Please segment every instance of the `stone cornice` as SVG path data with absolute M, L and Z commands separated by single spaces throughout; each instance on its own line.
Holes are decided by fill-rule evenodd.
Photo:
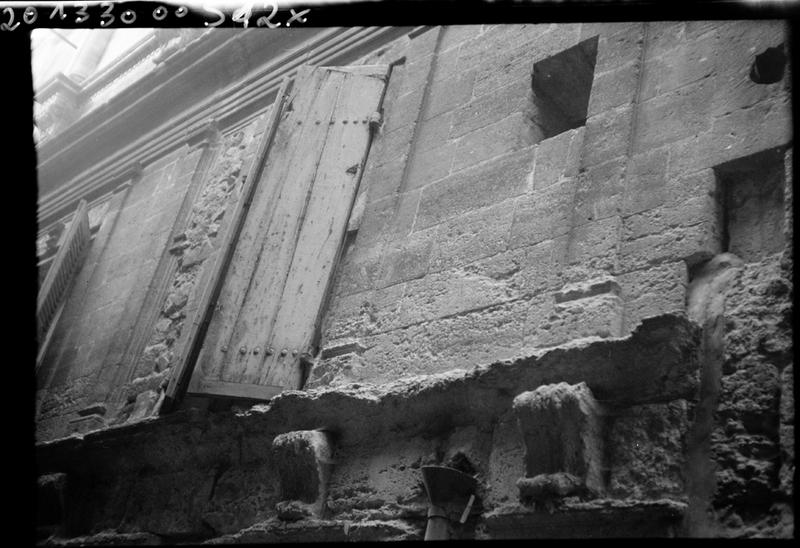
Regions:
M 238 117 L 268 106 L 283 77 L 294 73 L 302 63 L 323 64 L 347 63 L 366 55 L 371 49 L 407 33 L 409 28 L 369 28 L 299 29 L 265 33 L 262 29 L 215 29 L 189 48 L 183 48 L 164 59 L 156 69 L 123 91 L 106 104 L 93 110 L 60 134 L 43 144 L 39 152 L 39 224 L 44 227 L 67 214 L 81 198 L 92 198 L 105 192 L 111 178 L 122 166 L 138 160 L 144 165 L 182 143 L 186 137 L 215 117 L 223 128 Z
M 36 98 L 37 102 L 44 103 L 50 97 L 56 94 L 61 93 L 67 95 L 73 99 L 79 97 L 82 91 L 80 85 L 76 83 L 68 77 L 58 72 L 43 88 Z
M 106 67 L 90 77 L 84 83 L 84 90 L 87 95 L 91 95 L 104 87 L 159 46 L 159 41 L 155 35 L 150 34 L 139 41 L 125 54 Z

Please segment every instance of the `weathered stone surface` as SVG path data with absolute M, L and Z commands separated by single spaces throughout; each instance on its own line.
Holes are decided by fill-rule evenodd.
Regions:
M 452 168 L 453 173 L 512 152 L 520 151 L 540 141 L 541 137 L 537 132 L 530 120 L 522 113 L 516 112 L 499 121 L 465 135 L 458 140 L 454 152 Z
M 662 41 L 659 49 L 664 52 L 655 57 L 649 50 L 648 69 L 644 74 L 641 93 L 643 99 L 645 100 L 657 95 L 661 95 L 712 75 L 715 70 L 715 61 L 717 57 L 715 36 L 705 36 L 695 40 L 686 40 L 669 49 L 665 49 L 666 43 Z
M 147 416 L 153 409 L 159 398 L 159 394 L 153 390 L 146 391 L 136 395 L 136 399 L 131 412 L 127 420 L 132 421 L 137 421 Z
M 339 521 L 321 520 L 304 520 L 292 522 L 285 522 L 274 519 L 253 525 L 234 534 L 218 537 L 207 542 L 207 544 L 242 544 L 292 542 L 344 542 L 347 538 L 344 523 Z
M 281 501 L 276 504 L 276 509 L 277 517 L 281 520 L 290 522 L 314 516 L 313 505 L 301 502 L 297 500 L 289 500 L 287 501 Z
M 685 503 L 669 500 L 642 501 L 634 500 L 598 499 L 585 502 L 567 500 L 556 508 L 541 509 L 519 505 L 506 505 L 486 513 L 480 523 L 476 538 L 586 538 L 631 536 L 636 537 L 674 537 L 686 507 Z
M 795 454 L 794 415 L 795 411 L 794 400 L 793 363 L 783 369 L 781 376 L 780 409 L 780 427 L 779 434 L 781 451 L 780 488 L 787 497 L 792 497 L 794 492 L 794 477 L 795 469 L 794 460 Z
M 594 279 L 583 282 L 568 284 L 554 294 L 555 302 L 559 303 L 591 297 L 602 294 L 607 294 L 620 295 L 620 287 L 615 277 L 611 276 L 605 276 L 603 277 Z
M 272 438 L 284 432 L 326 427 L 337 434 L 342 453 L 336 457 L 353 472 L 332 477 L 336 490 L 333 511 L 343 514 L 350 511 L 353 519 L 414 519 L 418 532 L 424 528 L 424 493 L 417 490 L 420 464 L 443 462 L 453 467 L 465 459 L 482 471 L 494 463 L 514 463 L 492 449 L 492 419 L 510 408 L 513 396 L 559 378 L 573 383 L 584 381 L 602 399 L 652 401 L 667 400 L 692 392 L 694 332 L 683 319 L 670 317 L 645 322 L 639 331 L 627 339 L 583 344 L 461 372 L 400 380 L 381 386 L 357 385 L 283 394 L 267 406 L 257 406 L 244 413 L 192 418 L 178 416 L 87 436 L 69 443 L 40 447 L 40 461 L 45 469 L 56 465 L 66 470 L 92 470 L 96 478 L 109 477 L 109 483 L 97 483 L 97 497 L 117 493 L 118 501 L 97 509 L 96 523 L 120 523 L 127 496 L 140 511 L 130 517 L 132 526 L 170 536 L 202 530 L 201 519 L 222 535 L 267 519 L 284 496 L 269 489 L 270 485 L 292 476 L 280 472 L 282 466 L 297 466 L 299 461 L 271 455 Z M 234 539 L 325 538 L 329 533 L 340 539 L 342 529 L 317 526 L 306 518 L 291 522 L 276 519 L 267 531 L 236 534 Z M 492 485 L 510 475 L 511 497 L 516 497 L 515 481 L 522 475 L 521 455 L 517 453 L 515 468 L 495 473 Z M 373 490 L 353 495 L 353 507 L 336 507 L 347 499 L 340 490 L 348 486 Z M 397 432 L 403 432 L 402 439 L 391 441 Z M 137 470 L 159 471 L 135 475 Z
M 583 488 L 592 492 L 600 492 L 604 490 L 603 469 L 603 410 L 585 383 L 571 385 L 563 383 L 545 385 L 516 397 L 513 404 L 525 445 L 525 481 L 518 482 L 521 498 L 546 499 L 576 494 Z
M 668 313 L 680 313 L 686 309 L 686 289 L 688 282 L 688 276 L 685 262 L 679 261 L 624 274 L 618 276 L 621 292 L 625 305 L 625 332 L 632 330 L 641 321 L 647 317 Z
M 514 215 L 514 200 L 507 200 L 497 204 L 465 213 L 442 224 L 439 230 L 429 269 L 431 273 L 471 263 L 476 260 L 491 256 L 506 249 L 508 234 Z
M 608 441 L 610 470 L 608 484 L 609 493 L 619 498 L 652 499 L 671 497 L 681 498 L 684 492 L 684 456 L 686 452 L 686 437 L 690 424 L 689 405 L 686 400 L 676 400 L 669 403 L 638 406 L 609 413 L 608 419 L 610 423 Z
M 155 410 L 160 402 L 161 378 L 155 387 L 149 382 L 140 382 L 138 378 L 146 378 L 169 371 L 176 351 L 175 345 L 180 336 L 186 317 L 185 310 L 198 291 L 198 282 L 201 278 L 203 264 L 214 251 L 214 243 L 224 222 L 225 212 L 238 200 L 240 183 L 245 174 L 258 143 L 258 136 L 264 116 L 255 119 L 242 129 L 226 136 L 221 144 L 221 150 L 198 193 L 186 223 L 186 229 L 175 237 L 170 251 L 176 258 L 178 267 L 173 274 L 170 286 L 149 338 L 127 385 L 117 391 L 128 394 L 127 399 L 135 398 L 136 402 L 132 410 L 122 402 L 115 422 L 140 420 Z M 137 387 L 142 387 L 144 391 L 136 395 Z M 195 164 L 199 158 L 196 152 L 194 158 Z
M 739 257 L 730 253 L 722 253 L 704 263 L 697 266 L 687 289 L 687 298 L 686 305 L 688 317 L 702 326 L 709 319 L 723 314 L 724 308 L 725 291 L 730 283 L 735 279 L 744 263 Z
M 582 495 L 585 491 L 585 486 L 583 480 L 574 475 L 562 472 L 547 474 L 540 474 L 530 478 L 520 478 L 516 484 L 520 492 L 520 499 L 523 504 L 540 503 L 562 499 L 569 496 L 575 496 Z
M 65 505 L 67 482 L 67 475 L 62 473 L 40 475 L 37 479 L 37 488 L 36 492 L 37 508 L 36 520 L 37 526 L 37 538 L 62 534 L 66 533 L 67 514 L 69 510 Z
M 667 146 L 635 155 L 629 159 L 625 181 L 625 189 L 621 207 L 622 215 L 628 215 L 644 211 L 661 206 L 665 202 L 666 186 L 666 171 L 669 154 Z M 694 223 L 698 219 L 706 219 L 710 217 L 707 213 L 703 212 L 693 218 Z
M 98 546 L 119 545 L 123 546 L 130 545 L 160 545 L 165 544 L 162 538 L 157 535 L 145 532 L 133 533 L 120 533 L 112 529 L 91 535 L 75 537 L 66 539 L 56 538 L 49 539 L 42 545 L 49 546 Z
M 423 538 L 424 534 L 423 529 L 419 523 L 410 523 L 407 521 L 399 520 L 381 521 L 376 520 L 372 521 L 360 521 L 347 527 L 347 541 L 418 541 Z
M 704 79 L 641 103 L 636 120 L 635 134 L 637 138 L 635 145 L 636 151 L 643 151 L 693 135 L 709 129 L 712 123 L 711 112 L 712 100 L 714 93 L 714 82 Z
M 585 132 L 585 126 L 581 126 L 540 142 L 536 147 L 533 180 L 533 186 L 529 190 L 540 190 L 548 187 L 553 184 L 565 179 L 575 177 L 578 173 Z
M 322 514 L 327 493 L 333 454 L 333 449 L 328 435 L 320 430 L 293 431 L 277 436 L 272 443 L 275 464 L 278 466 L 279 490 L 280 495 L 284 501 L 278 511 L 279 519 L 293 521 L 312 513 L 318 517 Z M 294 502 L 305 503 L 299 505 Z
M 398 326 L 398 319 L 400 308 L 405 291 L 405 284 L 396 284 L 382 289 L 341 296 L 334 302 L 336 313 L 329 316 L 329 321 L 323 330 L 324 335 L 323 346 L 331 344 L 345 344 L 355 337 L 360 339 L 365 336 L 386 331 Z
M 423 277 L 427 272 L 431 254 L 438 231 L 438 227 L 433 227 L 424 231 L 417 232 L 407 239 L 399 241 L 394 244 L 385 251 L 381 270 L 382 274 L 378 283 L 380 288 Z
M 514 222 L 511 230 L 509 246 L 513 248 L 534 244 L 561 236 L 569 232 L 571 225 L 576 185 L 575 180 L 567 179 L 517 199 L 514 215 Z M 536 185 L 536 179 L 534 174 L 534 180 Z M 539 154 L 537 150 L 537 159 Z
M 768 255 L 782 251 L 786 245 L 783 232 L 784 214 L 783 200 L 785 167 L 783 151 L 779 148 L 752 155 L 718 166 L 715 170 L 719 179 L 725 210 L 725 226 L 729 250 L 747 262 L 759 261 Z
M 588 107 L 589 116 L 631 103 L 635 99 L 636 85 L 640 71 L 639 59 L 635 59 L 623 65 L 595 75 Z
M 567 24 L 556 27 L 552 25 L 528 24 L 529 25 L 497 26 L 486 29 L 477 42 L 484 42 L 483 53 L 476 62 L 478 71 L 474 93 L 476 97 L 492 93 L 497 89 L 509 83 L 530 75 L 532 63 L 555 55 L 577 44 L 579 40 L 580 24 Z
M 456 73 L 444 78 L 439 78 L 435 76 L 439 71 L 442 61 L 441 59 L 437 64 L 436 72 L 428 90 L 428 100 L 424 108 L 422 119 L 429 120 L 451 111 L 465 104 L 471 99 L 475 77 L 475 71 L 468 71 L 464 73 Z
M 291 391 L 245 411 L 220 401 L 152 420 L 207 267 L 219 254 L 218 243 L 239 190 L 259 130 L 227 133 L 202 182 L 194 175 L 201 147 L 163 155 L 145 168 L 117 218 L 108 252 L 92 251 L 91 267 L 77 279 L 79 296 L 63 310 L 62 322 L 70 331 L 53 334 L 51 394 L 37 393 L 38 435 L 51 438 L 72 430 L 83 434 L 38 448 L 42 473 L 67 473 L 75 490 L 66 494 L 77 518 L 65 543 L 162 542 L 244 542 L 421 539 L 428 510 L 419 469 L 428 463 L 453 467 L 477 477 L 477 499 L 466 525 L 453 529 L 464 537 L 643 536 L 658 535 L 792 536 L 793 526 L 794 431 L 791 252 L 791 140 L 791 77 L 774 84 L 756 84 L 747 75 L 753 56 L 788 41 L 782 22 L 693 22 L 474 26 L 418 30 L 393 42 L 366 42 L 358 62 L 394 64 L 362 182 L 365 209 L 357 234 L 348 236 L 323 325 L 322 350 L 305 392 Z M 603 431 L 602 478 L 612 499 L 592 500 L 575 471 L 556 469 L 526 479 L 526 458 L 513 413 L 514 396 L 565 383 L 587 387 L 613 413 Z M 587 124 L 547 139 L 531 120 L 551 119 L 531 93 L 531 67 L 598 36 Z M 743 207 L 724 213 L 724 164 L 771 150 L 782 170 L 783 203 L 772 199 L 773 214 L 744 216 L 759 238 L 748 239 L 746 265 L 720 259 L 720 253 L 740 249 L 739 231 L 723 224 L 754 206 L 753 193 L 739 193 Z M 155 248 L 173 258 L 174 271 L 132 375 L 117 369 L 128 341 L 123 339 L 153 281 Z M 336 464 L 326 482 L 319 481 L 319 455 L 280 436 L 322 429 L 336 440 Z M 170 241 L 175 214 L 192 180 L 202 185 L 186 226 Z M 252 119 L 224 94 L 219 96 L 225 124 Z M 239 70 L 207 75 L 238 92 L 255 80 L 228 81 Z M 37 242 L 43 253 L 51 253 L 62 228 Z M 684 499 L 703 520 L 683 523 Z M 104 400 L 113 377 L 131 380 Z M 352 63 L 353 47 L 337 52 L 337 64 Z M 520 496 L 546 503 L 533 508 L 514 504 Z M 330 487 L 324 504 L 318 503 L 322 483 Z M 536 435 L 539 451 L 551 440 Z M 272 453 L 274 440 L 287 454 Z
M 446 142 L 440 142 L 427 147 L 420 145 L 413 153 L 410 160 L 404 188 L 411 189 L 421 188 L 435 181 L 442 179 L 447 176 L 450 172 L 454 150 L 454 145 Z
M 585 145 L 582 160 L 583 166 L 588 167 L 595 165 L 624 154 L 628 147 L 631 136 L 633 108 L 629 106 L 623 106 L 604 112 L 591 117 L 586 121 L 586 125 L 584 141 Z
M 720 228 L 716 222 L 705 221 L 686 227 L 681 227 L 623 242 L 620 249 L 620 267 L 622 271 L 631 271 L 657 265 L 661 263 L 682 260 L 686 261 L 688 266 L 694 266 L 710 259 L 721 252 L 721 239 Z
M 420 200 L 415 229 L 422 229 L 471 210 L 490 205 L 511 197 L 517 196 L 525 191 L 530 173 L 533 156 L 531 149 L 524 149 L 518 152 L 501 156 L 486 163 L 454 174 L 424 189 Z
M 622 299 L 616 293 L 604 293 L 554 304 L 547 303 L 539 307 L 532 307 L 528 314 L 525 344 L 528 347 L 544 348 L 563 344 L 573 340 L 590 337 L 607 338 L 621 336 L 623 331 L 623 315 L 624 307 Z
M 743 265 L 724 292 L 724 358 L 719 398 L 711 440 L 711 454 L 716 466 L 716 490 L 711 501 L 716 518 L 729 533 L 738 536 L 786 536 L 791 534 L 792 526 L 782 502 L 786 488 L 786 480 L 782 480 L 781 469 L 792 470 L 793 454 L 782 450 L 783 443 L 793 438 L 793 425 L 781 421 L 788 413 L 788 409 L 781 410 L 782 383 L 781 372 L 792 367 L 791 317 L 792 307 L 790 299 L 792 285 L 778 255 L 774 255 L 761 262 Z M 793 406 L 793 402 L 787 398 L 784 404 Z
M 522 111 L 525 107 L 527 101 L 530 101 L 530 83 L 529 78 L 524 78 L 506 86 L 489 95 L 482 96 L 468 103 L 454 112 L 453 124 L 449 132 L 449 138 L 454 139 L 473 131 L 505 118 L 513 113 Z

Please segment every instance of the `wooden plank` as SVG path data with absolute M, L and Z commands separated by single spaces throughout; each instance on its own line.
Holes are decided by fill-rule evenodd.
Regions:
M 292 97 L 281 120 L 274 146 L 266 163 L 240 236 L 227 278 L 221 290 L 218 307 L 206 337 L 198 364 L 203 377 L 238 382 L 241 378 L 225 376 L 226 370 L 236 371 L 242 358 L 236 338 L 243 327 L 236 322 L 250 294 L 263 293 L 263 287 L 274 283 L 274 275 L 281 256 L 281 238 L 268 238 L 268 234 L 291 229 L 285 225 L 296 217 L 288 213 L 296 210 L 295 202 L 305 196 L 302 174 L 297 166 L 303 164 L 307 153 L 303 146 L 320 139 L 320 126 L 304 124 L 302 118 L 310 111 L 321 117 L 328 111 L 332 112 L 336 96 L 317 99 L 317 93 L 321 84 L 321 76 L 307 69 L 299 78 Z M 265 279 L 252 279 L 262 261 L 267 271 Z
M 67 287 L 80 266 L 86 250 L 89 246 L 90 236 L 88 214 L 88 206 L 86 200 L 81 200 L 54 260 L 40 289 L 37 299 L 37 330 L 39 340 L 43 342 L 52 320 L 66 292 Z
M 227 343 L 227 339 L 230 335 L 230 329 L 236 317 L 236 311 L 244 298 L 247 285 L 253 269 L 248 265 L 243 267 L 257 251 L 254 247 L 259 240 L 252 233 L 252 219 L 266 219 L 270 212 L 262 207 L 265 201 L 271 206 L 276 200 L 263 198 L 264 189 L 259 184 L 259 179 L 263 179 L 267 175 L 260 175 L 252 181 L 255 187 L 246 204 L 247 216 L 242 218 L 242 225 L 238 239 L 228 246 L 235 246 L 233 256 L 228 265 L 225 278 L 220 289 L 212 315 L 212 319 L 206 333 L 197 363 L 197 371 L 205 378 L 210 378 L 221 369 L 227 356 L 219 349 Z M 278 113 L 274 112 L 275 116 L 273 130 L 273 142 L 270 148 L 271 154 L 284 155 L 286 141 L 282 137 Z M 287 110 L 293 106 L 294 98 L 287 102 Z M 268 168 L 264 166 L 261 173 L 265 173 Z M 263 156 L 255 161 L 264 162 Z
M 208 379 L 198 381 L 197 388 L 203 395 L 233 398 L 241 398 L 261 400 L 267 400 L 272 398 L 284 391 L 284 387 L 276 386 L 261 385 L 246 383 L 234 383 Z
M 318 317 L 346 230 L 348 220 L 354 203 L 370 140 L 369 116 L 379 108 L 383 94 L 388 66 L 376 68 L 356 67 L 346 75 L 335 117 L 345 123 L 336 123 L 337 133 L 327 142 L 304 220 L 302 232 L 297 242 L 292 264 L 282 296 L 270 327 L 270 346 L 287 350 L 286 355 L 276 352 L 261 362 L 258 383 L 284 386 L 288 388 L 300 388 L 302 373 L 299 361 L 312 342 Z
M 219 246 L 219 258 L 212 263 L 208 282 L 202 286 L 202 294 L 198 302 L 194 322 L 185 327 L 186 331 L 182 334 L 183 342 L 182 351 L 171 376 L 166 391 L 165 403 L 160 410 L 164 412 L 168 412 L 192 376 L 192 372 L 202 346 L 203 339 L 213 312 L 213 307 L 219 296 L 221 285 L 234 250 L 234 244 L 238 239 L 243 219 L 262 169 L 264 159 L 267 155 L 273 141 L 290 82 L 287 77 L 283 82 L 276 96 L 262 140 L 252 162 L 242 189 L 242 195 L 230 217 L 230 227 Z
M 59 307 L 53 317 L 50 325 L 46 333 L 44 340 L 40 340 L 37 355 L 36 368 L 37 374 L 40 369 L 47 351 L 50 345 L 55 327 L 58 323 L 65 306 L 65 299 L 62 299 Z
M 301 124 L 309 130 L 294 138 L 299 145 L 293 158 L 276 158 L 285 174 L 286 180 L 274 205 L 277 210 L 265 232 L 259 236 L 262 244 L 248 290 L 239 314 L 229 347 L 238 350 L 230 354 L 231 360 L 223 374 L 223 379 L 246 383 L 258 381 L 265 351 L 269 346 L 267 338 L 276 309 L 282 296 L 314 183 L 326 144 L 341 124 L 332 124 L 344 76 L 318 69 L 314 83 L 318 86 L 317 98 L 311 111 L 297 111 Z M 243 354 L 238 352 L 243 348 L 248 351 Z M 292 126 L 293 120 L 286 120 Z
M 369 116 L 380 107 L 389 66 L 305 68 L 281 125 L 253 196 L 253 203 L 244 221 L 197 363 L 188 393 L 266 399 L 278 393 L 274 387 L 293 388 L 299 386 L 299 360 L 316 330 L 318 316 L 346 229 L 348 218 L 354 202 L 370 139 Z M 270 391 L 248 388 L 253 387 L 272 387 Z M 273 353 L 265 352 L 272 345 Z

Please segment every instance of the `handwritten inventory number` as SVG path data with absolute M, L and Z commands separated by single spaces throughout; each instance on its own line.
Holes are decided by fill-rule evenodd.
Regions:
M 262 8 L 254 8 L 254 4 L 247 4 L 233 11 L 230 19 L 235 23 L 241 24 L 244 28 L 248 28 L 253 17 L 263 11 L 265 14 L 257 18 L 255 24 L 258 27 L 278 28 L 283 24 L 279 21 L 273 21 L 279 10 L 277 0 L 268 0 L 260 4 Z M 19 11 L 7 6 L 3 8 L 0 18 L 0 31 L 14 31 L 22 22 L 28 25 L 33 25 L 39 18 L 39 12 L 35 6 L 27 6 L 21 12 L 21 21 L 17 20 Z M 115 6 L 113 2 L 100 2 L 101 11 L 99 23 L 101 27 L 107 27 L 115 22 L 118 16 L 120 21 L 126 25 L 133 24 L 137 18 L 136 12 L 131 9 L 127 9 L 115 15 L 113 11 Z M 202 21 L 205 27 L 214 27 L 222 25 L 226 19 L 226 13 L 216 8 L 208 6 L 202 6 L 203 13 L 215 19 Z M 73 6 L 74 23 L 81 24 L 89 21 L 88 3 L 78 3 Z M 293 22 L 306 23 L 309 9 L 298 11 L 291 7 L 289 17 L 284 26 L 290 27 Z M 57 18 L 62 21 L 68 18 L 63 3 L 58 3 L 49 15 L 50 21 Z M 165 6 L 160 5 L 152 10 L 151 16 L 154 21 L 163 21 L 170 13 Z M 184 18 L 189 12 L 185 6 L 178 6 L 173 13 L 176 18 Z

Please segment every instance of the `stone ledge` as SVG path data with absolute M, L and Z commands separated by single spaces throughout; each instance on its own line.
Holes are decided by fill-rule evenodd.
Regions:
M 687 507 L 686 503 L 668 499 L 646 500 L 598 499 L 586 502 L 565 502 L 557 508 L 548 510 L 537 510 L 530 507 L 515 505 L 501 507 L 483 516 L 478 526 L 482 531 L 479 536 L 495 538 L 524 538 L 633 537 L 673 537 Z
M 477 367 L 469 371 L 457 370 L 442 374 L 406 378 L 382 385 L 352 384 L 343 387 L 284 392 L 265 405 L 257 405 L 244 412 L 203 415 L 181 412 L 125 427 L 111 428 L 36 445 L 43 474 L 49 470 L 65 472 L 90 466 L 111 470 L 116 466 L 156 466 L 168 471 L 189 462 L 194 466 L 201 465 L 194 450 L 196 431 L 202 430 L 205 441 L 217 440 L 220 449 L 209 449 L 209 458 L 239 435 L 261 439 L 296 430 L 324 429 L 339 436 L 338 445 L 380 444 L 384 433 L 401 430 L 410 436 L 426 434 L 446 417 L 454 426 L 489 421 L 510 409 L 515 395 L 553 382 L 586 383 L 598 401 L 624 405 L 664 402 L 679 398 L 694 399 L 697 392 L 699 329 L 683 316 L 670 314 L 645 319 L 631 335 L 615 339 L 585 339 L 525 356 Z M 159 447 L 171 447 L 168 457 Z
M 157 535 L 143 532 L 135 533 L 119 533 L 115 531 L 105 531 L 91 535 L 69 538 L 64 538 L 52 537 L 37 545 L 46 546 L 113 546 L 118 545 L 122 546 L 141 545 L 158 545 L 165 544 L 162 538 Z
M 238 544 L 288 542 L 333 542 L 358 541 L 422 540 L 425 523 L 421 520 L 419 526 L 400 520 L 351 522 L 343 520 L 323 520 L 309 519 L 286 524 L 273 519 L 254 525 L 236 533 L 208 540 L 203 544 Z

